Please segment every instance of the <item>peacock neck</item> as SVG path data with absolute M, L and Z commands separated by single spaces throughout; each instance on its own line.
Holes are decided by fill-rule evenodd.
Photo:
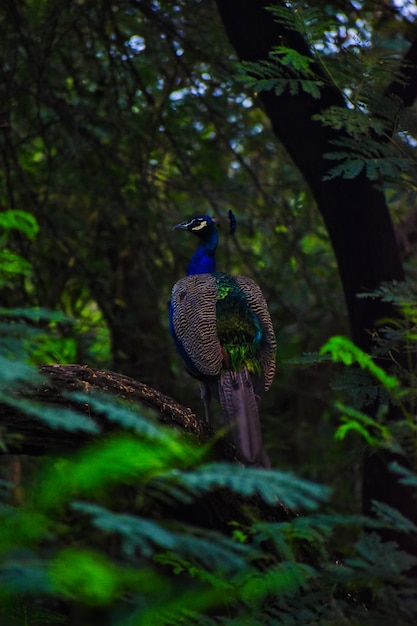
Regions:
M 218 235 L 217 230 L 213 230 L 209 237 L 203 241 L 191 259 L 188 267 L 187 274 L 188 275 L 207 273 L 212 273 L 216 271 L 216 261 L 215 256 L 218 240 Z

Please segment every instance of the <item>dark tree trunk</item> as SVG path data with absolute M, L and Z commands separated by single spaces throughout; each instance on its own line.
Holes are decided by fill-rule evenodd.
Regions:
M 329 85 L 322 89 L 320 100 L 302 92 L 294 96 L 285 91 L 281 96 L 272 91 L 262 91 L 259 97 L 277 135 L 302 173 L 312 190 L 328 231 L 335 254 L 344 291 L 353 340 L 364 350 L 369 350 L 371 338 L 369 330 L 375 328 L 382 318 L 395 316 L 395 311 L 388 305 L 378 300 L 357 298 L 358 293 L 374 289 L 383 281 L 404 280 L 404 273 L 388 208 L 383 194 L 363 174 L 352 180 L 340 178 L 329 181 L 322 180 L 331 163 L 323 157 L 326 152 L 334 151 L 331 141 L 336 137 L 335 131 L 313 120 L 314 115 L 331 106 L 345 106 L 340 93 Z M 270 0 L 217 0 L 218 8 L 229 38 L 240 59 L 250 61 L 266 60 L 273 46 L 285 45 L 305 55 L 311 56 L 306 44 L 300 35 L 275 22 L 271 13 L 265 10 Z M 388 459 L 376 454 L 366 459 L 364 466 L 364 509 L 370 511 L 373 498 L 382 500 L 401 510 L 417 522 L 416 510 L 408 492 L 400 487 L 387 468 Z M 390 89 L 399 96 L 393 84 Z M 314 67 L 315 71 L 320 75 L 320 68 Z M 410 89 L 404 94 L 409 97 Z M 408 56 L 412 57 L 413 47 Z M 410 76 L 415 77 L 415 69 Z
M 369 336 L 367 330 L 375 327 L 379 319 L 393 313 L 392 309 L 379 301 L 368 299 L 358 299 L 355 294 L 376 288 L 382 281 L 403 280 L 404 275 L 392 223 L 383 193 L 375 189 L 364 175 L 352 180 L 338 178 L 331 181 L 322 181 L 332 163 L 323 157 L 325 153 L 335 151 L 331 142 L 336 136 L 335 131 L 313 120 L 313 116 L 331 106 L 345 106 L 339 91 L 329 86 L 322 88 L 321 99 L 316 99 L 301 91 L 296 97 L 287 92 L 277 96 L 273 91 L 260 92 L 259 97 L 271 121 L 275 133 L 286 148 L 311 188 L 326 225 L 336 257 L 345 295 L 353 339 L 364 349 L 369 348 Z M 218 7 L 230 40 L 242 60 L 258 61 L 266 58 L 273 47 L 282 44 L 292 47 L 302 54 L 311 56 L 305 42 L 297 32 L 287 30 L 273 20 L 272 14 L 264 9 L 270 4 L 269 0 L 217 0 Z M 315 71 L 320 75 L 320 69 L 316 66 Z

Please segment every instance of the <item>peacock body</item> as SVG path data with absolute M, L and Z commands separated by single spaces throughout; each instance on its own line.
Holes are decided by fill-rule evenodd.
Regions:
M 208 216 L 197 216 L 174 227 L 194 233 L 200 238 L 200 245 L 190 262 L 187 276 L 176 283 L 172 290 L 170 308 L 170 329 L 177 349 L 189 373 L 201 381 L 206 420 L 210 420 L 210 400 L 213 395 L 220 403 L 224 419 L 227 424 L 241 460 L 247 465 L 270 466 L 269 460 L 262 444 L 261 427 L 259 417 L 259 403 L 264 392 L 268 390 L 274 377 L 276 344 L 274 332 L 266 301 L 258 285 L 250 278 L 215 271 L 215 254 L 218 238 L 217 228 L 213 219 Z

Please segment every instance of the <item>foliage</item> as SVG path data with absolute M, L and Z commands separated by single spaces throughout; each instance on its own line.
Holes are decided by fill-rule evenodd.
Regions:
M 40 463 L 34 474 L 24 473 L 19 482 L 3 483 L 0 492 L 0 617 L 12 626 L 42 623 L 65 624 L 94 624 L 99 618 L 103 624 L 236 624 L 240 623 L 263 624 L 285 623 L 358 624 L 388 623 L 394 615 L 397 625 L 411 623 L 417 614 L 412 581 L 406 573 L 417 564 L 417 559 L 392 541 L 384 541 L 378 533 L 384 529 L 417 538 L 417 527 L 392 507 L 375 501 L 374 518 L 334 512 L 329 502 L 330 489 L 283 471 L 250 469 L 223 463 L 204 463 L 205 451 L 174 430 L 161 426 L 150 417 L 105 396 L 76 394 L 76 400 L 89 403 L 92 409 L 104 414 L 120 430 L 64 458 L 51 458 Z M 45 421 L 50 427 L 91 430 L 91 419 L 74 412 L 69 416 L 62 408 L 36 407 L 14 395 L 14 406 Z M 235 518 L 226 519 L 222 528 L 212 529 L 201 524 L 201 516 L 190 513 L 198 502 L 217 507 L 221 492 L 235 503 Z M 371 358 L 356 351 L 347 340 L 336 338 L 331 346 L 333 359 L 339 355 L 351 368 L 357 361 L 368 367 Z M 16 392 L 36 379 L 36 370 L 22 358 L 23 348 L 16 352 L 14 388 Z M 394 437 L 384 425 L 363 424 L 370 447 L 393 446 Z M 415 489 L 417 474 L 397 464 L 391 470 Z M 352 410 L 344 413 L 361 424 L 361 416 Z M 10 375 L 2 369 L 1 379 L 10 383 Z M 378 368 L 369 368 L 381 385 Z
M 297 95 L 301 90 L 316 99 L 320 98 L 320 88 L 324 83 L 309 67 L 313 61 L 311 58 L 302 55 L 296 51 L 282 46 L 278 46 L 271 55 L 273 61 L 253 62 L 242 62 L 241 67 L 243 71 L 240 77 L 248 89 L 259 91 L 273 89 L 278 96 L 288 90 L 291 95 Z M 286 75 L 282 68 L 290 68 L 290 76 Z M 280 78 L 273 77 L 278 73 L 281 74 Z M 293 71 L 297 76 L 291 75 Z
M 4 45 L 0 151 L 0 294 L 0 400 L 56 427 L 96 434 L 95 423 L 82 415 L 29 402 L 18 393 L 40 381 L 34 362 L 79 362 L 125 372 L 154 385 L 199 410 L 201 401 L 173 355 L 166 322 L 170 286 L 184 273 L 192 242 L 177 241 L 170 228 L 187 214 L 208 211 L 220 217 L 233 208 L 240 224 L 234 238 L 222 231 L 219 267 L 253 276 L 263 286 L 278 333 L 280 368 L 274 389 L 265 399 L 263 421 L 269 450 L 280 471 L 263 471 L 203 462 L 203 451 L 140 414 L 103 397 L 78 397 L 106 416 L 121 432 L 65 457 L 34 463 L 22 459 L 22 479 L 12 460 L 2 461 L 4 481 L 0 485 L 0 622 L 10 624 L 245 624 L 410 624 L 417 616 L 413 579 L 407 576 L 417 564 L 405 545 L 416 540 L 415 523 L 387 503 L 373 502 L 373 519 L 358 514 L 358 467 L 365 453 L 393 452 L 400 461 L 389 466 L 400 486 L 416 489 L 415 408 L 416 285 L 386 285 L 361 297 L 378 298 L 400 307 L 402 315 L 373 332 L 375 351 L 368 356 L 343 338 L 347 325 L 334 255 L 310 192 L 256 104 L 256 93 L 265 88 L 296 98 L 307 93 L 316 104 L 326 88 L 339 93 L 341 105 L 320 111 L 314 121 L 334 131 L 334 144 L 327 154 L 329 186 L 337 176 L 353 182 L 364 175 L 383 188 L 390 203 L 410 277 L 415 276 L 415 120 L 387 97 L 392 85 L 404 85 L 403 51 L 408 47 L 410 3 L 350 3 L 275 3 L 272 14 L 308 44 L 304 53 L 281 40 L 264 64 L 243 64 L 233 79 L 236 59 L 226 41 L 213 2 L 181 1 L 96 3 L 52 1 L 18 3 L 12 0 L 0 9 L 0 26 Z M 225 492 L 236 505 L 236 516 L 225 529 L 210 530 L 192 515 Z M 278 501 L 298 510 L 282 520 Z M 388 424 L 387 413 L 393 405 L 401 412 L 397 422 Z M 347 369 L 328 391 L 331 372 Z M 15 433 L 1 433 L 2 452 Z M 255 93 L 249 98 L 239 79 Z M 323 354 L 311 356 L 324 344 Z
M 371 14 L 359 20 L 354 11 L 340 10 L 339 6 L 324 5 L 310 7 L 296 0 L 270 7 L 276 21 L 295 33 L 293 45 L 278 45 L 271 50 L 268 61 L 241 63 L 241 77 L 248 87 L 255 90 L 273 90 L 279 95 L 287 91 L 293 96 L 302 91 L 319 100 L 324 89 L 332 89 L 340 94 L 340 105 L 328 107 L 314 116 L 315 120 L 339 132 L 332 142 L 336 149 L 323 155 L 331 162 L 324 181 L 340 177 L 353 180 L 362 173 L 386 189 L 401 186 L 415 187 L 415 129 L 410 128 L 407 116 L 401 109 L 392 90 L 393 85 L 407 85 L 407 62 L 401 65 L 400 55 L 406 44 L 398 40 L 395 33 L 391 39 L 382 39 L 373 27 Z M 301 36 L 307 45 L 303 45 L 303 54 L 294 47 L 301 42 L 296 36 Z
M 5 78 L 1 86 L 6 116 L 0 119 L 0 206 L 2 210 L 26 211 L 40 227 L 33 239 L 11 228 L 6 247 L 33 269 L 0 288 L 3 308 L 54 311 L 67 317 L 60 320 L 40 320 L 33 324 L 33 362 L 80 363 L 125 373 L 152 385 L 199 412 L 201 408 L 199 389 L 184 372 L 168 334 L 167 307 L 171 286 L 184 274 L 194 242 L 176 236 L 171 227 L 190 213 L 208 212 L 220 218 L 233 208 L 239 226 L 233 237 L 221 226 L 218 268 L 251 276 L 260 284 L 269 304 L 278 336 L 280 360 L 299 354 L 301 350 L 316 350 L 330 332 L 346 333 L 346 315 L 334 255 L 310 191 L 281 145 L 276 141 L 262 111 L 235 78 L 235 60 L 212 2 L 199 2 L 197 12 L 189 2 L 135 3 L 125 0 L 112 5 L 62 2 L 20 3 L 12 1 L 0 10 L 0 22 L 5 48 Z M 325 405 L 319 400 L 312 412 L 310 388 L 321 389 L 316 398 L 324 398 L 328 374 L 314 373 L 314 380 L 299 384 L 300 371 L 282 368 L 276 384 L 263 403 L 263 421 L 272 453 L 287 469 L 304 463 L 303 473 L 310 474 L 310 461 L 305 428 L 314 430 Z M 321 470 L 314 478 L 327 480 Z M 329 303 L 328 292 L 336 294 Z M 294 403 L 294 389 L 300 390 Z
M 333 336 L 321 349 L 320 354 L 330 353 L 333 360 L 341 362 L 349 366 L 356 362 L 362 369 L 368 370 L 388 391 L 392 391 L 399 387 L 399 381 L 393 376 L 389 375 L 386 371 L 377 365 L 370 356 L 365 353 L 346 337 Z
M 0 263 L 1 270 L 0 279 L 0 286 L 6 285 L 9 281 L 17 276 L 30 276 L 32 269 L 31 264 L 21 256 L 15 253 L 7 247 L 9 238 L 12 231 L 16 230 L 30 239 L 34 239 L 39 229 L 36 219 L 28 212 L 16 210 L 6 210 L 0 214 L 0 242 L 1 246 Z

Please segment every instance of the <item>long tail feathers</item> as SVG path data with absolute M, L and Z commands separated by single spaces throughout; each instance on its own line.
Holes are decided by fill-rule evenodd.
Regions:
M 243 463 L 249 465 L 267 468 L 271 466 L 268 456 L 262 445 L 262 435 L 257 402 L 252 382 L 249 374 L 245 368 L 239 372 L 228 370 L 223 371 L 218 382 L 218 388 L 219 398 L 225 421 L 231 425 L 231 436 Z

